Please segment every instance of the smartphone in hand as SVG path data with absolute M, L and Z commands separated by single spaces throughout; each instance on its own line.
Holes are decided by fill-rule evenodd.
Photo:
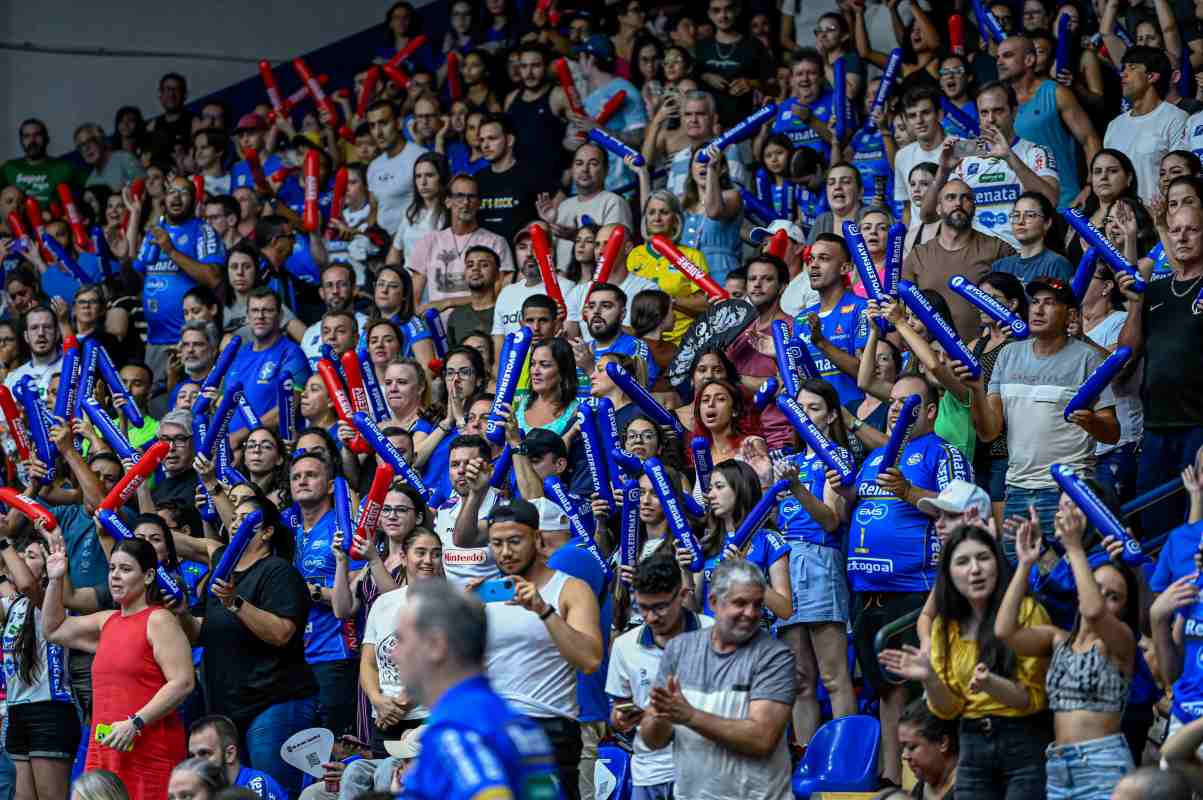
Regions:
M 476 591 L 481 601 L 485 603 L 510 601 L 515 597 L 515 583 L 513 579 L 508 577 L 488 580 L 479 585 Z

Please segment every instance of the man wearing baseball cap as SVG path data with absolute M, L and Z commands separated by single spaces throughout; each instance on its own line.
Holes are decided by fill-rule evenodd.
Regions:
M 917 502 L 917 509 L 935 517 L 934 527 L 942 543 L 955 528 L 961 524 L 977 521 L 984 523 L 991 518 L 992 509 L 989 497 L 981 487 L 961 479 L 953 479 L 936 497 L 924 497 Z
M 1050 473 L 1051 464 L 1060 463 L 1087 474 L 1093 470 L 1096 442 L 1115 443 L 1121 433 L 1115 411 L 1116 400 L 1110 387 L 1105 387 L 1091 408 L 1076 411 L 1066 420 L 1062 413 L 1081 385 L 1102 362 L 1105 356 L 1093 345 L 1068 337 L 1068 320 L 1079 304 L 1069 284 L 1059 278 L 1039 277 L 1028 283 L 1026 291 L 1031 300 L 1029 316 L 1030 338 L 1007 345 L 1000 352 L 987 389 L 958 362 L 953 362 L 956 375 L 973 391 L 972 416 L 980 441 L 989 442 L 1006 432 L 1009 457 L 1004 516 L 1027 515 L 1029 507 L 1034 505 L 1047 536 L 1051 536 L 1060 492 Z M 1003 542 L 1009 556 L 1013 554 L 1014 542 Z
M 639 89 L 625 79 L 614 75 L 616 52 L 609 36 L 594 34 L 572 49 L 585 85 L 581 100 L 588 118 L 572 118 L 566 142 L 573 140 L 571 134 L 577 130 L 588 130 L 597 125 L 593 120 L 611 98 L 620 92 L 626 92 L 626 100 L 606 124 L 605 130 L 637 151 L 641 149 L 648 120 Z M 605 179 L 605 189 L 613 191 L 636 178 L 618 156 L 611 154 Z
M 266 121 L 260 114 L 252 112 L 244 115 L 239 119 L 233 133 L 241 159 L 231 169 L 231 191 L 241 187 L 255 189 L 255 181 L 249 164 L 246 159 L 247 150 L 255 150 L 261 161 L 264 176 L 271 175 L 283 167 L 283 163 L 278 156 L 265 152 L 264 147 L 268 126 Z

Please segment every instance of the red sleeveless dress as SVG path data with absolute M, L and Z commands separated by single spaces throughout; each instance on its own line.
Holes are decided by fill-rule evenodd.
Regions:
M 124 782 L 131 800 L 164 800 L 171 769 L 187 756 L 185 732 L 177 712 L 173 711 L 158 722 L 147 724 L 131 750 L 124 752 L 100 745 L 95 740 L 95 727 L 97 723 L 112 724 L 127 719 L 150 700 L 167 681 L 155 659 L 147 633 L 148 620 L 157 606 L 152 606 L 125 618 L 118 612 L 109 617 L 102 628 L 92 670 L 92 679 L 94 702 L 86 765 L 87 770 L 100 768 L 112 771 Z

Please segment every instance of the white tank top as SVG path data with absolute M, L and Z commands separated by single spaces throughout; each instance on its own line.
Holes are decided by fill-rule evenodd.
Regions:
M 487 625 L 486 672 L 493 689 L 503 696 L 517 711 L 535 718 L 563 717 L 575 720 L 579 717 L 576 671 L 560 653 L 543 622 L 533 613 L 519 606 L 496 602 L 486 604 Z M 565 572 L 556 571 L 540 592 L 544 601 L 559 612 L 561 592 L 569 577 Z

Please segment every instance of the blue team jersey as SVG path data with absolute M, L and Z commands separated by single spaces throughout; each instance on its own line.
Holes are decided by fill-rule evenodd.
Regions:
M 288 800 L 288 794 L 275 779 L 266 773 L 246 766 L 242 766 L 235 780 L 235 785 L 241 787 L 249 789 L 257 794 L 261 800 Z
M 763 529 L 756 532 L 753 536 L 745 557 L 748 562 L 760 568 L 768 580 L 770 567 L 782 558 L 788 559 L 791 549 L 782 536 L 774 530 Z M 709 604 L 709 585 L 712 574 L 719 564 L 721 556 L 721 552 L 706 559 L 703 566 L 702 579 L 698 591 L 702 600 L 701 613 L 713 617 L 714 613 Z M 765 607 L 765 615 L 773 615 Z
M 354 658 L 359 649 L 354 620 L 340 621 L 328 605 L 318 602 L 311 605 L 304 635 L 306 661 L 312 664 Z M 326 588 L 332 587 L 336 568 L 336 563 L 331 544 L 335 528 L 335 513 L 332 508 L 307 533 L 303 527 L 303 522 L 293 527 L 296 544 L 295 565 L 307 583 L 316 583 Z M 365 562 L 352 560 L 348 567 L 352 571 L 362 568 Z
M 862 203 L 865 206 L 875 205 L 894 209 L 894 171 L 887 156 L 883 136 L 876 126 L 870 123 L 857 131 L 849 141 L 852 152 L 851 162 L 860 174 L 864 188 Z
M 608 354 L 617 354 L 627 356 L 635 356 L 642 359 L 647 368 L 647 387 L 654 386 L 659 374 L 659 369 L 652 357 L 647 342 L 628 333 L 620 333 L 613 343 L 607 348 L 599 348 L 595 339 L 590 344 L 590 349 L 593 354 L 595 361 Z
M 401 356 L 408 358 L 414 357 L 413 347 L 417 342 L 432 339 L 431 334 L 423 319 L 415 316 L 403 322 L 395 314 L 391 319 L 399 328 L 402 336 L 401 349 Z M 366 330 L 361 344 L 366 347 Z
M 1151 280 L 1155 280 L 1171 276 L 1173 271 L 1164 248 L 1163 243 L 1159 241 L 1146 255 L 1145 257 L 1153 261 L 1153 272 Z
M 809 238 L 811 231 L 819 216 L 829 210 L 825 190 L 812 191 L 797 183 L 794 188 L 794 206 L 797 211 L 797 222 Z
M 1181 612 L 1184 621 L 1182 674 L 1173 686 L 1173 701 L 1172 712 L 1182 723 L 1189 723 L 1203 716 L 1203 603 L 1197 602 Z
M 74 298 L 81 285 L 80 281 L 65 266 L 55 263 L 48 266 L 41 276 L 40 282 L 43 293 L 49 298 L 60 297 L 70 305 L 74 304 Z M 88 277 L 90 283 L 101 283 L 104 278 L 99 258 L 95 255 L 87 252 L 79 252 L 75 258 L 77 264 Z
M 777 527 L 786 543 L 805 542 L 834 548 L 840 546 L 840 530 L 828 532 L 818 523 L 792 493 L 787 493 L 784 499 L 778 502 Z M 826 486 L 826 464 L 815 454 L 796 454 L 789 459 L 799 467 L 798 481 L 822 502 Z M 848 463 L 854 462 L 848 449 L 839 448 Z
M 805 122 L 798 115 L 798 109 L 805 104 L 809 108 L 814 118 L 826 124 L 831 122 L 833 115 L 833 96 L 830 89 L 812 103 L 804 104 L 799 100 L 792 98 L 781 104 L 772 125 L 771 132 L 775 134 L 786 134 L 794 148 L 807 147 L 815 150 L 821 154 L 825 163 L 830 158 L 830 146 Z
M 857 505 L 854 512 L 849 539 L 847 567 L 852 590 L 856 592 L 921 592 L 930 590 L 934 584 L 940 553 L 940 542 L 931 518 L 909 503 L 889 493 L 876 483 L 884 448 L 879 448 L 871 453 L 857 476 Z M 916 487 L 937 493 L 955 479 L 972 481 L 972 470 L 959 451 L 932 432 L 907 443 L 900 456 L 898 466 L 904 478 Z
M 227 391 L 236 384 L 242 384 L 244 394 L 251 407 L 260 417 L 277 407 L 277 396 L 279 377 L 283 371 L 290 371 L 296 383 L 301 384 L 308 379 L 310 372 L 308 359 L 299 346 L 285 335 L 281 334 L 280 338 L 271 346 L 261 351 L 255 351 L 253 341 L 244 342 L 238 351 L 224 383 Z M 235 414 L 230 426 L 232 432 L 249 426 L 240 410 Z
M 198 285 L 185 271 L 163 253 L 147 232 L 133 267 L 145 277 L 143 297 L 145 318 L 147 323 L 147 343 L 155 345 L 173 345 L 177 343 L 183 326 L 183 298 L 187 292 Z M 220 268 L 224 264 L 226 253 L 222 240 L 208 224 L 193 217 L 178 226 L 164 221 L 162 226 L 179 252 L 199 262 Z
M 1148 581 L 1150 590 L 1156 593 L 1163 592 L 1176 580 L 1195 571 L 1194 555 L 1199 550 L 1203 533 L 1203 522 L 1184 524 L 1170 531 L 1157 559 L 1155 571 Z
M 868 301 L 847 290 L 844 295 L 832 310 L 824 315 L 820 311 L 821 302 L 808 307 L 795 319 L 794 335 L 801 338 L 807 345 L 823 379 L 827 380 L 838 392 L 840 404 L 844 406 L 862 399 L 864 394 L 857 386 L 855 377 L 844 373 L 816 347 L 810 341 L 809 325 L 805 321 L 810 313 L 819 314 L 823 336 L 841 350 L 854 356 L 866 345 L 868 334 L 868 320 L 864 313 Z
M 598 551 L 594 542 L 575 538 L 554 551 L 548 559 L 548 567 L 584 581 L 594 593 L 599 605 L 603 652 L 602 664 L 592 673 L 577 672 L 577 694 L 580 711 L 579 720 L 583 722 L 603 721 L 609 718 L 610 706 L 605 690 L 613 615 L 613 592 L 608 591 L 612 574 L 607 563 Z
M 944 113 L 941 120 L 941 126 L 947 135 L 959 138 L 968 139 L 976 138 L 976 134 L 967 128 L 952 114 Z M 976 105 L 973 100 L 967 100 L 959 109 L 974 120 L 978 122 L 979 116 Z
M 236 163 L 230 170 L 231 184 L 231 194 L 235 188 L 254 188 L 254 181 L 251 169 L 247 161 L 243 160 Z M 265 177 L 269 177 L 284 166 L 282 160 L 275 154 L 260 153 L 261 162 Z
M 179 562 L 179 574 L 187 588 L 190 601 L 194 601 L 199 598 L 199 585 L 209 570 L 209 566 L 183 558 Z
M 481 675 L 461 682 L 446 692 L 431 711 L 423 732 L 421 753 L 405 776 L 400 798 L 404 800 L 559 800 L 565 796 L 559 785 L 554 754 L 545 734 L 534 722 L 510 708 Z

